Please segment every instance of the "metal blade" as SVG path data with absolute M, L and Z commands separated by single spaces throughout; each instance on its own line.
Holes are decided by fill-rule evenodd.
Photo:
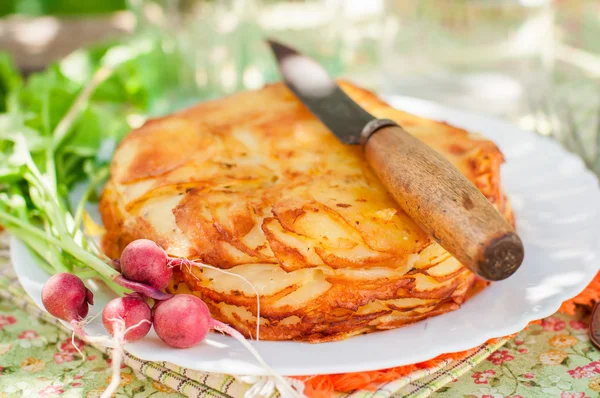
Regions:
M 295 50 L 273 40 L 268 40 L 279 66 L 280 71 L 286 84 L 290 89 L 310 111 L 330 129 L 343 144 L 359 144 L 361 132 L 367 123 L 375 118 L 363 109 L 344 93 L 336 83 L 328 74 L 325 69 L 314 60 L 299 53 Z

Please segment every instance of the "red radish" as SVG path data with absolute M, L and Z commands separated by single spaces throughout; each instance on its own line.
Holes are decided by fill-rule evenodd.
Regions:
M 125 329 L 123 337 L 125 341 L 134 341 L 142 338 L 147 335 L 151 327 L 151 321 L 152 317 L 149 305 L 139 297 L 132 295 L 114 299 L 110 301 L 102 311 L 102 322 L 107 331 L 116 338 L 115 324 L 117 320 L 123 320 Z
M 196 345 L 204 339 L 212 326 L 212 320 L 208 309 L 205 303 L 200 299 L 192 295 L 184 294 L 179 294 L 155 307 L 153 325 L 158 336 L 166 343 L 170 346 L 177 348 L 188 348 Z
M 172 274 L 172 270 L 168 265 L 167 253 L 153 241 L 145 239 L 138 239 L 128 244 L 121 254 L 120 261 L 120 265 L 121 271 L 124 277 L 129 280 L 146 284 L 155 288 L 161 290 L 167 287 L 170 281 Z
M 145 337 L 150 330 L 152 317 L 150 308 L 141 295 L 135 293 L 124 297 L 121 297 L 111 300 L 105 307 L 102 312 L 102 321 L 105 328 L 114 338 L 114 345 L 112 353 L 112 372 L 111 381 L 103 393 L 101 397 L 111 397 L 119 386 L 120 380 L 120 369 L 123 353 L 123 345 L 125 341 L 134 341 Z M 106 338 L 93 338 L 98 341 Z
M 89 305 L 93 303 L 93 295 L 91 291 L 87 289 L 80 278 L 70 273 L 58 273 L 49 278 L 42 288 L 42 302 L 47 311 L 55 317 L 68 322 L 79 322 L 88 315 Z
M 89 305 L 93 305 L 93 293 L 87 288 L 79 277 L 69 273 L 59 273 L 50 277 L 43 286 L 42 293 L 42 302 L 47 311 L 55 317 L 64 321 L 68 321 L 73 328 L 73 333 L 72 338 L 73 346 L 83 357 L 84 355 L 74 342 L 75 334 L 82 338 L 88 337 L 86 333 L 83 329 L 84 319 L 87 315 L 89 311 Z
M 214 329 L 230 335 L 246 347 L 256 359 L 276 380 L 278 386 L 282 391 L 282 396 L 299 397 L 299 393 L 291 387 L 283 377 L 270 368 L 260 355 L 241 333 L 229 326 L 212 318 L 208 308 L 202 300 L 195 296 L 187 294 L 178 294 L 154 308 L 154 316 L 153 325 L 158 336 L 167 344 L 176 348 L 187 348 L 198 344 L 206 337 L 210 329 Z

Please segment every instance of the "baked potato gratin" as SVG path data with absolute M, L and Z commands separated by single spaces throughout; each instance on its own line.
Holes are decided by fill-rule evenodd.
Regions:
M 343 146 L 280 82 L 255 92 L 246 92 L 197 106 L 147 123 L 130 133 L 118 147 L 111 165 L 111 177 L 103 192 L 100 207 L 105 227 L 104 250 L 114 259 L 133 239 L 148 238 L 160 244 L 171 256 L 188 257 L 242 276 L 256 288 L 260 296 L 261 339 L 319 342 L 341 339 L 367 332 L 394 328 L 457 309 L 474 288 L 475 276 L 429 237 L 398 207 L 366 164 L 360 146 Z M 341 81 L 341 88 L 375 117 L 391 119 L 451 160 L 512 223 L 512 212 L 500 186 L 501 153 L 492 142 L 445 123 L 423 119 L 392 108 L 369 92 Z M 207 303 L 214 318 L 231 325 L 248 337 L 255 335 L 257 307 L 255 290 L 244 280 L 205 267 L 176 270 L 168 292 L 195 294 Z

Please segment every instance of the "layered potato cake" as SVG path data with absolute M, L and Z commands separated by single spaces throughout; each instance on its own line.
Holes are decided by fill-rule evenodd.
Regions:
M 106 231 L 103 250 L 114 259 L 133 239 L 146 238 L 156 241 L 172 256 L 189 258 L 228 271 L 230 275 L 200 266 L 177 270 L 168 289 L 171 293 L 193 293 L 206 302 L 214 318 L 231 325 L 248 337 L 254 337 L 257 318 L 256 290 L 260 296 L 260 331 L 262 339 L 324 342 L 378 330 L 395 328 L 459 308 L 474 288 L 476 277 L 429 237 L 399 207 L 371 171 L 359 146 L 343 146 L 292 94 L 281 82 L 257 91 L 240 93 L 223 99 L 201 103 L 189 109 L 148 122 L 130 133 L 118 147 L 111 165 L 111 175 L 102 195 L 100 207 Z M 511 208 L 500 188 L 501 151 L 489 140 L 447 124 L 417 117 L 393 108 L 368 91 L 340 81 L 342 89 L 375 117 L 392 119 L 447 158 L 476 185 L 504 216 L 512 222 Z

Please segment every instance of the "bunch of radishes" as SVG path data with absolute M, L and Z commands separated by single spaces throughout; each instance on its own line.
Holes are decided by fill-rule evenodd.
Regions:
M 103 396 L 111 396 L 118 386 L 120 361 L 124 342 L 131 342 L 145 337 L 152 326 L 162 341 L 175 348 L 187 348 L 199 344 L 207 335 L 211 328 L 230 335 L 244 345 L 278 382 L 279 390 L 287 396 L 295 396 L 299 395 L 285 380 L 268 366 L 256 351 L 238 331 L 223 323 L 212 318 L 206 304 L 198 297 L 187 294 L 172 295 L 161 291 L 170 283 L 173 264 L 180 265 L 193 263 L 188 260 L 171 258 L 162 248 L 152 241 L 143 238 L 130 243 L 123 251 L 119 261 L 114 263 L 120 267 L 121 275 L 113 279 L 119 284 L 135 292 L 112 300 L 102 310 L 102 321 L 105 328 L 113 337 L 115 344 L 113 355 L 113 377 Z M 88 306 L 93 304 L 93 294 L 76 275 L 66 273 L 59 273 L 52 276 L 45 284 L 42 291 L 42 301 L 48 312 L 54 316 L 71 324 L 76 334 L 89 340 L 102 340 L 102 338 L 87 336 L 83 329 L 84 320 L 88 313 Z M 148 303 L 150 297 L 155 301 L 152 310 Z

